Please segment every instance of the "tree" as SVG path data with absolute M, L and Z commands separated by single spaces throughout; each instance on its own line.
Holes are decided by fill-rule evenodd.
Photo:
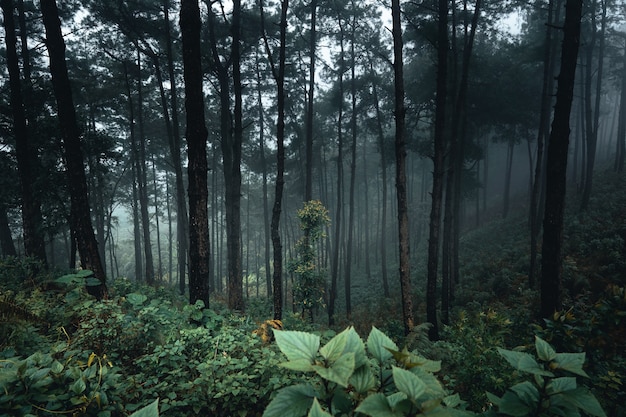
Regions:
M 182 35 L 185 91 L 185 103 L 187 128 L 186 137 L 188 146 L 189 208 L 189 236 L 190 240 L 189 253 L 189 287 L 190 303 L 194 304 L 199 300 L 203 301 L 205 306 L 209 306 L 209 286 L 210 248 L 208 220 L 208 167 L 206 149 L 208 134 L 205 124 L 203 91 L 202 86 L 201 47 L 200 41 L 201 23 L 198 0 L 182 0 L 180 14 L 180 26 Z
M 583 0 L 567 0 L 565 7 L 566 11 L 563 29 L 564 34 L 561 55 L 561 68 L 557 83 L 556 103 L 547 153 L 547 172 L 545 216 L 543 226 L 542 268 L 541 291 L 541 317 L 546 318 L 552 317 L 553 313 L 561 309 L 561 277 L 562 259 L 561 248 L 563 237 L 563 222 L 566 187 L 566 174 L 570 129 L 569 125 L 571 108 L 573 98 L 578 51 L 580 42 L 580 31 Z
M 396 189 L 397 193 L 398 215 L 399 265 L 399 273 L 401 289 L 403 322 L 405 334 L 409 334 L 414 326 L 410 277 L 409 219 L 408 214 L 406 169 L 406 151 L 405 118 L 406 113 L 403 72 L 403 47 L 400 4 L 399 0 L 392 0 L 393 44 L 394 67 L 395 119 Z
M 24 103 L 20 78 L 18 57 L 16 47 L 15 23 L 13 13 L 13 0 L 2 0 L 2 8 L 4 17 L 5 37 L 7 52 L 7 63 L 11 95 L 11 108 L 13 116 L 13 128 L 15 139 L 16 156 L 21 187 L 24 246 L 26 255 L 34 257 L 46 264 L 45 242 L 42 227 L 41 203 L 34 186 L 34 179 L 37 173 L 38 159 L 37 160 L 38 151 L 29 137 L 28 124 Z
M 263 0 L 260 1 L 262 33 L 266 50 L 272 73 L 277 85 L 277 128 L 276 132 L 277 140 L 277 168 L 275 184 L 275 192 L 270 229 L 273 251 L 273 298 L 274 320 L 282 320 L 283 297 L 282 290 L 282 273 L 283 269 L 282 260 L 282 245 L 279 230 L 284 187 L 285 153 L 284 145 L 285 133 L 285 105 L 287 94 L 285 87 L 286 51 L 287 18 L 289 6 L 288 0 L 281 0 L 280 35 L 278 65 L 276 65 L 267 37 L 264 24 Z
M 440 226 L 442 206 L 443 188 L 445 137 L 447 89 L 448 31 L 448 0 L 438 0 L 437 39 L 437 65 L 436 98 L 433 164 L 433 179 L 431 196 L 432 200 L 431 204 L 428 251 L 426 300 L 427 304 L 427 321 L 433 325 L 429 331 L 430 340 L 437 340 L 439 336 L 436 303 L 436 297 Z

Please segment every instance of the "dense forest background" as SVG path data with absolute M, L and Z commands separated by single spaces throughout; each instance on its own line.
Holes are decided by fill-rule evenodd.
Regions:
M 485 337 L 467 356 L 481 359 L 492 345 L 523 341 L 508 336 L 528 334 L 528 324 L 561 350 L 596 350 L 596 390 L 601 382 L 612 387 L 601 401 L 605 409 L 620 397 L 625 307 L 624 165 L 626 145 L 626 2 L 618 0 L 457 1 L 371 2 L 325 0 L 237 1 L 141 0 L 101 1 L 2 0 L 3 20 L 0 91 L 0 250 L 5 287 L 0 302 L 28 322 L 39 315 L 18 302 L 36 289 L 57 297 L 62 283 L 85 284 L 90 297 L 140 312 L 145 301 L 142 292 L 176 306 L 184 296 L 187 318 L 196 325 L 234 320 L 230 314 L 257 319 L 263 336 L 279 319 L 303 330 L 336 329 L 352 324 L 363 335 L 375 324 L 394 337 L 448 360 L 458 380 L 446 382 L 462 393 L 472 391 L 469 369 L 480 372 L 479 360 L 462 373 L 462 354 L 444 343 L 452 336 L 467 341 Z M 174 322 L 158 309 L 150 312 L 159 326 Z M 16 348 L 22 340 L 13 334 L 5 346 Z M 498 381 L 493 370 L 479 388 Z M 110 308 L 82 302 L 85 310 Z M 484 396 L 471 405 L 484 411 Z M 267 402 L 272 390 L 257 394 Z M 152 339 L 145 346 L 168 345 Z M 117 358 L 126 363 L 130 350 Z M 112 347 L 93 350 L 100 356 Z

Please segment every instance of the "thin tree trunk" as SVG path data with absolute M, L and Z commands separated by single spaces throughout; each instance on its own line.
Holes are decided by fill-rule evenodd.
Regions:
M 617 140 L 616 138 L 617 146 L 615 169 L 618 173 L 622 173 L 624 170 L 626 155 L 626 48 L 625 46 L 623 59 L 622 78 L 620 108 L 620 113 L 618 127 Z
M 502 214 L 502 218 L 506 218 L 508 216 L 510 205 L 511 177 L 512 179 L 512 168 L 514 152 L 515 142 L 509 140 L 507 150 L 507 155 L 504 185 L 503 210 Z
M 544 230 L 542 257 L 541 301 L 540 317 L 547 318 L 552 317 L 553 313 L 561 309 L 561 273 L 562 269 L 561 248 L 563 237 L 563 221 L 566 187 L 566 172 L 570 129 L 569 125 L 571 108 L 574 92 L 576 65 L 580 39 L 580 30 L 583 0 L 567 0 L 561 59 L 561 70 L 559 75 L 554 116 L 548 149 L 545 217 L 543 226 Z
M 395 98 L 394 102 L 395 120 L 395 145 L 396 167 L 396 185 L 398 208 L 399 272 L 402 302 L 402 314 L 405 334 L 409 334 L 414 326 L 410 272 L 409 220 L 408 213 L 406 167 L 406 150 L 405 117 L 406 113 L 403 71 L 403 45 L 401 21 L 401 12 L 399 0 L 392 0 L 393 43 L 394 57 L 394 88 Z
M 13 128 L 15 139 L 15 147 L 19 178 L 21 187 L 22 209 L 22 220 L 25 254 L 36 258 L 46 265 L 45 241 L 43 232 L 41 206 L 34 184 L 38 164 L 37 159 L 38 152 L 29 136 L 27 119 L 21 85 L 19 70 L 19 64 L 16 46 L 15 23 L 13 13 L 13 2 L 9 0 L 2 0 L 2 7 L 4 18 L 5 34 L 11 101 L 11 108 L 13 119 Z
M 446 113 L 448 41 L 448 0 L 438 0 L 438 28 L 437 45 L 438 57 L 436 106 L 433 163 L 433 180 L 431 197 L 432 199 L 430 217 L 427 272 L 427 288 L 426 292 L 427 312 L 427 320 L 432 326 L 429 331 L 430 340 L 439 340 L 439 329 L 436 306 L 437 298 L 436 293 L 441 212 L 443 189 L 445 134 Z
M 11 230 L 9 226 L 9 221 L 6 207 L 4 204 L 0 204 L 0 249 L 3 256 L 17 256 L 17 252 L 13 240 Z
M 91 220 L 88 196 L 87 184 L 81 147 L 80 137 L 65 58 L 65 45 L 61 31 L 61 25 L 55 0 L 41 0 L 40 4 L 46 33 L 46 43 L 50 60 L 50 69 L 53 87 L 57 103 L 57 107 L 68 177 L 71 205 L 71 216 L 74 227 L 74 239 L 76 240 L 83 267 L 92 271 L 95 277 L 101 284 L 87 287 L 88 291 L 97 298 L 101 299 L 107 297 L 106 279 Z
M 310 6 L 311 10 L 310 34 L 309 45 L 309 75 L 307 95 L 306 128 L 305 148 L 306 156 L 305 191 L 304 198 L 304 202 L 312 200 L 312 175 L 313 171 L 312 167 L 313 163 L 313 132 L 314 110 L 315 71 L 316 45 L 317 32 L 316 30 L 317 8 L 317 0 L 311 0 Z
M 288 4 L 288 0 L 281 0 L 280 40 L 278 66 L 276 67 L 267 38 L 264 25 L 263 0 L 260 1 L 262 31 L 268 57 L 277 86 L 277 166 L 274 203 L 272 211 L 271 228 L 271 234 L 273 250 L 273 303 L 275 320 L 282 320 L 283 300 L 283 284 L 282 245 L 279 231 L 283 197 L 284 181 L 285 157 L 284 143 L 285 135 L 285 107 L 287 92 L 284 87 L 286 60 L 286 43 Z
M 189 219 L 190 243 L 189 255 L 190 259 L 189 288 L 190 304 L 195 304 L 199 299 L 204 302 L 205 307 L 209 307 L 209 284 L 210 250 L 208 215 L 208 196 L 207 179 L 208 169 L 206 151 L 208 132 L 205 125 L 201 56 L 201 45 L 200 41 L 201 23 L 199 6 L 197 0 L 181 0 L 180 23 L 182 35 L 185 90 L 185 104 L 187 121 L 188 165 L 189 186 L 188 190 L 190 213 Z

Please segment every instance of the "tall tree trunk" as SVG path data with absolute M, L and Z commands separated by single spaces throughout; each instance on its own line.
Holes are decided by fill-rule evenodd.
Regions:
M 228 270 L 228 304 L 230 309 L 242 311 L 245 307 L 243 295 L 241 245 L 241 152 L 243 137 L 242 90 L 240 62 L 241 10 L 241 0 L 234 0 L 233 4 L 232 33 L 232 52 L 231 56 L 233 68 L 233 91 L 235 96 L 234 113 L 234 129 L 229 153 L 232 158 L 229 162 L 224 157 L 224 172 L 228 178 L 226 184 L 226 220 L 228 233 L 227 238 Z
M 154 271 L 152 247 L 150 232 L 150 223 L 147 176 L 146 136 L 145 138 L 143 115 L 143 89 L 141 73 L 141 53 L 137 42 L 136 46 L 137 52 L 138 80 L 137 81 L 137 97 L 138 101 L 137 105 L 138 117 L 137 117 L 139 132 L 139 139 L 137 172 L 139 201 L 141 216 L 144 255 L 145 263 L 145 280 L 148 285 L 154 285 Z
M 261 161 L 262 179 L 263 207 L 264 246 L 264 259 L 267 294 L 268 298 L 272 298 L 272 284 L 270 258 L 270 245 L 271 241 L 270 234 L 270 221 L 268 195 L 268 180 L 267 163 L 265 153 L 265 145 L 264 124 L 265 124 L 263 103 L 261 91 L 261 72 L 259 66 L 258 53 L 256 57 L 257 87 L 257 105 L 259 109 L 259 156 Z
M 394 88 L 395 98 L 394 102 L 395 120 L 395 145 L 396 167 L 396 185 L 398 208 L 399 269 L 402 303 L 402 310 L 404 330 L 407 335 L 412 331 L 414 324 L 410 275 L 410 260 L 409 227 L 407 193 L 405 115 L 406 115 L 403 70 L 403 45 L 401 21 L 401 12 L 399 0 L 392 0 L 393 43 L 394 57 Z
M 287 93 L 284 87 L 286 60 L 286 46 L 287 20 L 289 1 L 281 0 L 280 40 L 278 66 L 276 66 L 267 38 L 264 25 L 263 0 L 260 1 L 262 30 L 265 46 L 272 70 L 273 75 L 277 85 L 277 167 L 275 187 L 275 194 L 271 222 L 271 235 L 273 250 L 273 304 L 275 320 L 282 320 L 283 300 L 283 262 L 282 245 L 280 235 L 280 220 L 282 209 L 284 182 L 285 158 L 284 142 L 285 136 L 285 105 L 287 97 Z
M 437 298 L 436 294 L 440 229 L 443 187 L 445 135 L 447 87 L 448 31 L 447 23 L 448 17 L 448 0 L 438 0 L 438 24 L 437 47 L 438 54 L 437 61 L 437 74 L 435 128 L 434 139 L 432 199 L 430 217 L 427 271 L 427 288 L 426 292 L 427 312 L 427 321 L 433 325 L 429 331 L 430 340 L 437 340 L 439 336 L 439 329 L 437 317 Z
M 107 296 L 106 279 L 95 236 L 91 221 L 87 185 L 79 132 L 65 58 L 65 45 L 61 31 L 61 25 L 55 0 L 41 0 L 40 4 L 46 33 L 46 44 L 50 60 L 50 69 L 53 87 L 57 103 L 57 107 L 68 177 L 71 205 L 71 216 L 74 227 L 74 234 L 83 267 L 92 271 L 95 277 L 101 284 L 87 287 L 88 291 L 99 300 Z
M 4 17 L 5 37 L 7 52 L 7 65 L 8 69 L 11 99 L 11 109 L 13 117 L 13 128 L 15 139 L 15 147 L 19 178 L 21 187 L 23 232 L 25 253 L 40 260 L 45 266 L 47 262 L 45 250 L 45 243 L 42 225 L 41 203 L 34 187 L 34 183 L 38 165 L 37 158 L 38 152 L 29 136 L 27 119 L 22 92 L 19 69 L 19 64 L 16 46 L 15 23 L 13 13 L 13 2 L 9 0 L 2 0 L 2 8 Z
M 385 297 L 390 297 L 389 289 L 387 269 L 386 234 L 387 226 L 387 175 L 386 146 L 382 123 L 382 117 L 379 102 L 377 82 L 373 81 L 372 86 L 373 97 L 376 113 L 376 129 L 378 141 L 378 145 L 380 154 L 382 192 L 381 201 L 380 237 L 381 273 L 383 289 L 383 293 Z M 370 71 L 373 76 L 375 74 L 371 57 L 368 57 L 370 64 Z M 373 80 L 377 80 L 374 76 Z
M 510 140 L 507 147 L 507 155 L 505 172 L 504 185 L 503 207 L 502 218 L 506 218 L 508 216 L 510 205 L 511 177 L 512 179 L 512 168 L 514 152 L 515 142 Z
M 136 145 L 135 128 L 135 112 L 129 73 L 128 68 L 128 63 L 124 61 L 124 69 L 126 92 L 128 97 L 129 115 L 129 125 L 131 153 L 130 158 L 131 158 L 132 202 L 133 225 L 135 268 L 135 279 L 137 283 L 143 281 L 143 259 L 141 247 L 141 234 L 140 227 L 139 210 L 138 206 L 139 196 L 137 188 L 138 178 L 138 150 Z
M 190 260 L 189 287 L 190 303 L 194 305 L 197 300 L 202 300 L 207 308 L 209 304 L 209 284 L 210 248 L 208 218 L 208 193 L 207 182 L 208 168 L 206 150 L 208 132 L 205 125 L 204 102 L 202 83 L 201 48 L 200 38 L 201 22 L 198 0 L 181 0 L 180 25 L 182 35 L 185 90 L 185 102 L 187 125 L 186 135 L 188 146 L 188 168 L 189 186 L 188 191 L 190 212 L 189 221 L 190 241 L 189 256 Z
M 598 55 L 598 64 L 596 76 L 595 102 L 592 109 L 591 99 L 592 81 L 593 72 L 591 71 L 595 44 L 598 34 L 596 28 L 596 20 L 595 15 L 596 5 L 598 0 L 592 0 L 591 23 L 592 38 L 587 48 L 586 64 L 587 68 L 585 83 L 586 123 L 586 145 L 587 162 L 585 170 L 585 178 L 580 210 L 584 211 L 588 208 L 592 187 L 593 174 L 595 163 L 598 138 L 601 94 L 604 62 L 605 39 L 607 20 L 607 0 L 600 0 L 602 9 L 601 28 L 599 36 L 600 40 Z
M 169 0 L 164 0 L 164 10 L 165 22 L 168 28 L 165 32 L 170 88 L 172 115 L 172 139 L 169 143 L 172 165 L 174 169 L 175 177 L 175 185 L 177 225 L 177 238 L 178 248 L 177 252 L 178 268 L 179 290 L 181 294 L 184 294 L 186 281 L 188 246 L 189 246 L 188 217 L 182 166 L 180 125 L 178 118 L 178 94 L 173 55 L 170 23 L 169 16 Z
M 337 287 L 340 270 L 339 265 L 341 249 L 342 220 L 343 202 L 343 98 L 343 75 L 345 70 L 344 49 L 344 32 L 342 20 L 340 18 L 338 22 L 340 30 L 340 55 L 338 75 L 338 82 L 339 88 L 338 95 L 340 99 L 338 112 L 337 127 L 337 187 L 336 192 L 337 198 L 336 202 L 335 227 L 334 235 L 335 239 L 333 246 L 333 255 L 331 263 L 331 284 L 328 307 L 329 325 L 332 326 L 335 322 L 335 303 L 337 296 Z
M 157 273 L 156 277 L 162 281 L 163 275 L 163 267 L 161 245 L 160 235 L 159 216 L 159 203 L 157 181 L 157 177 L 154 154 L 152 154 L 151 159 L 152 169 L 154 198 L 154 202 L 155 214 L 154 213 L 155 221 L 155 232 L 157 240 L 157 255 L 158 263 Z
M 570 129 L 569 125 L 571 108 L 574 91 L 577 57 L 580 40 L 580 31 L 583 0 L 567 0 L 561 56 L 561 67 L 558 83 L 552 128 L 547 153 L 548 162 L 547 166 L 546 201 L 542 255 L 541 302 L 540 317 L 547 318 L 552 317 L 553 313 L 561 309 L 561 283 L 562 261 L 561 247 L 563 238 L 563 219 L 565 202 L 567 161 Z
M 309 75 L 307 95 L 306 128 L 305 147 L 306 156 L 305 191 L 304 198 L 304 202 L 312 200 L 313 148 L 313 132 L 314 110 L 315 71 L 316 47 L 316 43 L 317 33 L 316 29 L 317 11 L 317 0 L 311 0 L 310 4 L 311 12 L 309 48 Z
M 541 220 L 539 216 L 539 198 L 541 190 L 544 186 L 545 179 L 543 167 L 545 162 L 544 148 L 548 138 L 550 128 L 549 124 L 550 120 L 555 62 L 557 50 L 556 45 L 556 36 L 552 36 L 553 26 L 558 20 L 559 12 L 562 0 L 556 0 L 556 14 L 554 0 L 550 0 L 548 6 L 548 15 L 544 42 L 543 75 L 540 116 L 537 138 L 537 153 L 535 165 L 534 178 L 532 185 L 530 211 L 530 235 L 531 245 L 530 249 L 529 288 L 534 288 L 537 269 L 538 240 L 540 232 Z

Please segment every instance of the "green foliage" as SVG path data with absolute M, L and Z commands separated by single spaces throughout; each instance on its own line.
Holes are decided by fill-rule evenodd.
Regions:
M 24 359 L 12 358 L 0 361 L 0 389 L 5 393 L 0 398 L 0 416 L 31 416 L 57 414 L 109 416 L 122 410 L 120 399 L 122 390 L 119 370 L 104 356 L 99 356 L 94 353 L 88 355 L 83 352 L 68 349 L 63 343 L 54 347 L 51 353 L 36 353 Z
M 323 297 L 325 284 L 324 279 L 324 274 L 320 272 L 316 264 L 315 247 L 316 243 L 324 237 L 324 228 L 330 221 L 327 209 L 317 200 L 312 200 L 304 203 L 303 209 L 298 210 L 297 214 L 300 221 L 300 226 L 305 235 L 296 243 L 297 258 L 289 263 L 288 270 L 296 275 L 297 279 L 294 288 L 294 299 L 303 311 L 311 312 L 314 308 L 324 305 Z
M 498 409 L 499 414 L 521 417 L 535 415 L 577 417 L 582 412 L 588 415 L 598 417 L 607 417 L 596 397 L 586 388 L 577 384 L 576 376 L 589 377 L 583 369 L 585 358 L 585 353 L 557 353 L 553 347 L 541 338 L 535 337 L 536 358 L 528 353 L 520 351 L 514 351 L 497 348 L 500 355 L 519 372 L 532 375 L 531 379 L 519 383 L 509 388 L 501 398 L 488 392 L 488 398 Z
M 406 349 L 399 351 L 395 343 L 377 328 L 373 327 L 365 344 L 353 328 L 350 327 L 335 336 L 322 346 L 320 337 L 309 333 L 293 331 L 275 331 L 276 343 L 288 360 L 279 366 L 310 375 L 305 383 L 289 386 L 278 391 L 264 412 L 263 417 L 353 415 L 361 414 L 375 417 L 398 416 L 411 416 L 423 413 L 435 415 L 472 415 L 458 408 L 463 405 L 458 396 L 450 396 L 432 373 L 440 371 L 440 363 L 428 360 Z

